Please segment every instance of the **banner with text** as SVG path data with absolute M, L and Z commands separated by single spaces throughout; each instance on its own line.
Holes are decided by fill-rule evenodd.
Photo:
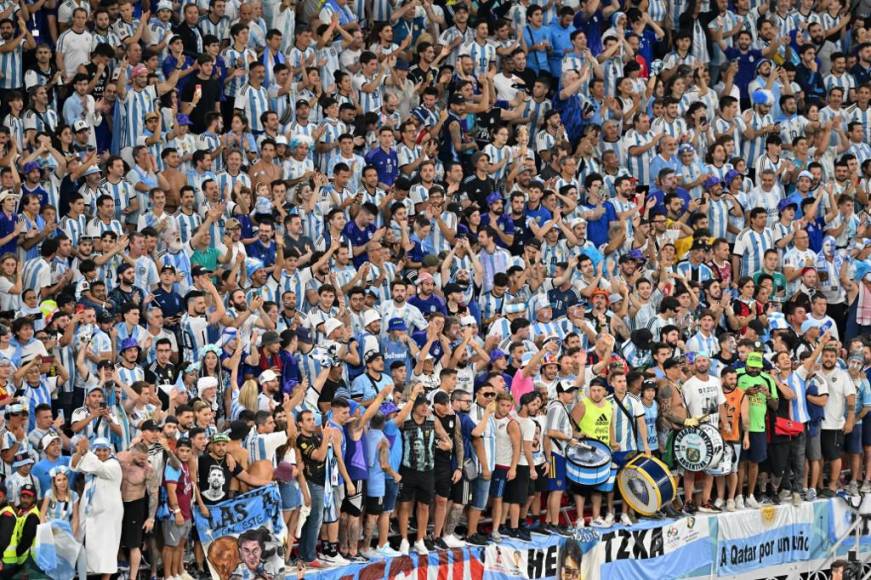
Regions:
M 751 510 L 721 515 L 718 520 L 717 571 L 719 575 L 735 575 L 752 570 L 789 562 L 811 559 L 814 546 L 814 506 L 808 502 L 798 507 L 789 505 L 765 506 L 758 510 Z
M 599 542 L 589 554 L 589 559 L 597 572 L 588 578 L 594 580 L 598 578 L 636 580 L 640 578 L 670 578 L 708 575 L 712 573 L 716 533 L 716 518 L 704 516 L 684 518 L 666 522 L 646 521 L 631 528 L 620 528 L 604 531 Z
M 226 501 L 208 506 L 210 517 L 206 518 L 195 508 L 194 517 L 198 534 L 207 558 L 213 579 L 226 580 L 232 578 L 283 578 L 285 573 L 283 547 L 287 531 L 282 516 L 280 495 L 276 484 L 272 483 Z
M 307 570 L 289 573 L 286 578 L 300 578 L 304 576 L 305 580 L 481 580 L 484 574 L 484 567 L 481 560 L 483 549 L 475 547 L 432 552 L 425 556 L 420 556 L 415 553 L 386 560 L 380 560 L 319 571 Z
M 588 561 L 587 554 L 599 541 L 598 534 L 594 530 L 583 529 L 577 531 L 576 536 L 571 538 L 533 534 L 531 542 L 525 542 L 503 537 L 502 541 L 488 545 L 483 551 L 484 565 L 484 580 L 507 580 L 515 578 L 525 578 L 529 580 L 552 580 L 556 578 L 571 577 L 580 571 L 583 578 L 591 578 L 594 574 L 592 561 Z

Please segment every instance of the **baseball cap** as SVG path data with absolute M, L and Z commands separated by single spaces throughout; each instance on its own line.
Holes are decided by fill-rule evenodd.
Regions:
M 752 352 L 748 354 L 746 361 L 746 366 L 749 368 L 763 368 L 763 358 L 761 353 L 756 352 Z
M 404 320 L 400 318 L 391 318 L 388 324 L 388 331 L 407 331 L 407 326 Z
M 87 121 L 81 119 L 77 120 L 73 123 L 73 129 L 75 133 L 80 131 L 87 130 L 91 127 L 90 126 Z
M 141 423 L 140 427 L 140 431 L 160 431 L 160 427 L 151 419 L 147 419 Z
M 278 375 L 271 369 L 267 369 L 260 374 L 258 378 L 258 382 L 262 384 L 268 382 L 278 380 Z
M 797 204 L 793 201 L 788 200 L 790 199 L 782 199 L 778 204 L 778 213 L 782 213 L 789 208 L 792 207 L 792 209 L 797 210 Z
M 19 490 L 19 495 L 29 495 L 36 498 L 36 491 L 34 485 L 29 483 L 23 485 Z M 31 463 L 34 461 L 30 458 L 29 461 Z
M 223 432 L 218 432 L 212 436 L 211 441 L 213 443 L 223 442 L 226 443 L 230 441 L 230 438 L 228 434 Z

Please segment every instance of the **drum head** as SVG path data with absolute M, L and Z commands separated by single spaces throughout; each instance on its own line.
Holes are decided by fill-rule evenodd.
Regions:
M 660 507 L 656 492 L 649 480 L 643 477 L 642 473 L 635 469 L 631 469 L 623 468 L 618 475 L 618 485 L 622 496 L 631 508 L 643 515 L 650 515 L 656 512 Z
M 677 461 L 680 466 L 690 471 L 703 471 L 709 468 L 716 461 L 718 463 L 723 451 L 722 437 L 717 441 L 712 438 L 708 430 L 696 428 L 685 428 L 676 435 L 674 441 L 674 454 Z
M 602 466 L 611 462 L 611 453 L 607 446 L 599 441 L 590 440 L 588 441 L 583 441 L 578 445 L 568 447 L 566 451 L 566 456 L 567 460 L 582 467 L 593 468 L 597 468 Z

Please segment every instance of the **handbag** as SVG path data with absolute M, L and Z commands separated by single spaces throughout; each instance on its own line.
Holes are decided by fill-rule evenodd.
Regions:
M 781 436 L 794 437 L 800 435 L 804 430 L 804 424 L 784 417 L 777 416 L 775 419 L 775 435 Z

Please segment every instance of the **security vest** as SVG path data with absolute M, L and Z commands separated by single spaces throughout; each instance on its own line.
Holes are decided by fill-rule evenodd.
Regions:
M 579 423 L 579 427 L 582 433 L 588 437 L 599 441 L 607 445 L 610 441 L 610 430 L 612 414 L 612 404 L 608 401 L 603 399 L 601 408 L 588 397 L 583 399 L 585 412 L 583 417 Z
M 39 519 L 39 510 L 34 506 L 29 510 L 20 516 L 16 515 L 14 508 L 10 506 L 5 506 L 0 512 L 0 516 L 7 513 L 16 518 L 15 526 L 9 544 L 3 553 L 3 563 L 7 565 L 22 564 L 27 560 L 30 555 L 31 546 L 19 556 L 17 552 L 17 547 L 23 533 L 24 527 L 27 520 L 30 515 L 34 515 Z

